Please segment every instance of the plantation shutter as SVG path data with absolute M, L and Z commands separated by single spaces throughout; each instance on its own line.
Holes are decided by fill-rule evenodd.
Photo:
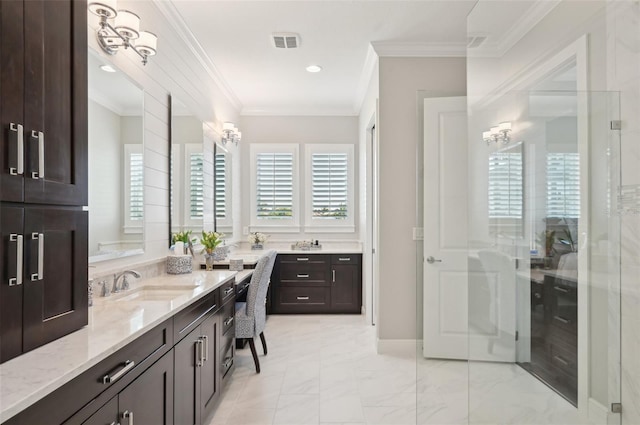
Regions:
M 257 207 L 256 214 L 258 218 L 291 218 L 293 214 L 293 162 L 294 158 L 292 153 L 257 153 L 256 160 L 256 202 Z
M 128 214 L 131 221 L 143 221 L 144 201 L 144 172 L 143 153 L 130 153 L 129 158 L 129 171 L 130 175 L 129 186 L 129 209 Z
M 547 217 L 556 217 L 579 218 L 580 214 L 580 180 L 579 153 L 547 153 L 546 161 L 547 183 Z
M 312 176 L 312 213 L 314 218 L 331 219 L 345 219 L 350 212 L 347 211 L 348 195 L 348 155 L 345 153 L 314 153 L 311 158 Z
M 216 153 L 215 158 L 215 204 L 216 218 L 223 219 L 227 217 L 227 213 L 226 178 L 227 174 L 226 165 L 226 155 L 223 153 Z
M 189 210 L 191 219 L 203 219 L 204 190 L 204 168 L 203 170 L 204 157 L 203 153 L 191 153 L 189 156 Z
M 522 219 L 523 215 L 523 169 L 522 156 L 520 153 L 506 152 L 494 152 L 489 157 L 489 173 L 488 177 L 489 183 L 488 198 L 489 218 L 496 219 L 510 218 L 515 219 Z

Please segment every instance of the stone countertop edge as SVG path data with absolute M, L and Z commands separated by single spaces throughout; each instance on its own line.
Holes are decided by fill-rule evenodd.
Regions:
M 36 349 L 19 356 L 0 365 L 0 422 L 1 424 L 53 392 L 118 350 L 212 291 L 235 278 L 237 272 L 225 270 L 201 271 L 186 275 L 165 275 L 145 280 L 142 286 L 153 285 L 185 285 L 185 292 L 172 301 L 112 302 L 106 301 L 89 308 L 89 324 L 81 329 Z
M 362 254 L 362 250 L 357 248 L 351 249 L 345 248 L 313 250 L 296 250 L 280 248 L 269 248 L 268 246 L 261 250 L 250 250 L 252 251 L 245 250 L 231 251 L 225 260 L 219 260 L 215 261 L 215 264 L 220 265 L 229 265 L 231 259 L 243 259 L 243 265 L 255 265 L 258 261 L 257 257 L 260 257 L 265 252 L 271 249 L 275 250 L 279 254 L 293 254 L 304 255 L 319 254 L 317 255 L 353 254 L 357 255 Z M 200 261 L 201 264 L 204 264 L 204 261 Z

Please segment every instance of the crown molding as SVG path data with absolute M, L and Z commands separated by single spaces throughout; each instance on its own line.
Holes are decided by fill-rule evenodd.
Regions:
M 153 0 L 155 5 L 186 45 L 198 61 L 222 92 L 227 99 L 237 110 L 241 110 L 243 106 L 239 99 L 224 78 L 182 17 L 172 1 L 162 0 Z
M 239 115 L 244 116 L 358 116 L 359 112 L 346 108 L 333 108 L 311 107 L 277 107 L 275 108 L 244 108 Z
M 378 57 L 372 45 L 369 44 L 366 56 L 356 90 L 354 102 L 354 110 L 359 111 L 361 110 L 367 91 L 369 85 L 376 69 L 378 62 Z
M 378 57 L 466 57 L 466 42 L 444 42 L 440 43 L 432 42 L 408 42 L 386 41 L 375 41 L 370 43 Z

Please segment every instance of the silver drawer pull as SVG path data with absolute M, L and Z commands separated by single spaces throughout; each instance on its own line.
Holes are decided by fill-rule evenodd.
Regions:
M 125 411 L 122 415 L 122 416 L 124 419 L 128 419 L 128 425 L 134 425 L 134 418 L 133 411 Z
M 297 261 L 309 261 L 309 258 L 307 257 L 299 257 L 298 256 Z
M 337 259 L 340 261 L 351 261 L 351 258 L 349 257 L 341 257 Z
M 203 362 L 208 360 L 208 350 L 209 346 L 208 341 L 208 336 L 204 335 L 203 334 L 202 338 L 204 341 L 203 358 Z
M 569 362 L 564 359 L 561 357 L 556 355 L 555 357 L 554 355 L 554 359 L 558 360 L 557 361 L 565 366 L 569 366 Z
M 124 367 L 114 374 L 112 375 L 105 375 L 103 378 L 103 384 L 109 384 L 114 382 L 121 378 L 123 376 L 135 366 L 135 362 L 130 360 L 128 360 L 124 362 Z
M 202 367 L 203 365 L 203 342 L 201 338 L 199 338 L 195 341 L 196 357 L 196 367 Z
M 15 234 L 10 234 L 9 240 L 12 242 L 16 242 L 16 277 L 12 278 L 9 278 L 9 286 L 14 286 L 23 284 L 23 235 Z
M 223 365 L 225 369 L 228 369 L 233 363 L 233 357 L 228 357 L 226 358 L 225 359 Z
M 38 241 L 38 258 L 37 273 L 33 273 L 31 276 L 31 281 L 36 281 L 43 280 L 44 276 L 43 277 L 44 259 L 44 233 L 32 233 L 31 238 Z
M 558 286 L 554 286 L 554 289 L 559 292 L 564 293 L 569 293 L 569 290 Z
M 38 140 L 38 171 L 31 173 L 31 179 L 43 179 L 45 176 L 45 167 L 44 154 L 45 156 L 44 147 L 44 133 L 40 131 L 33 130 L 31 134 L 31 138 Z
M 225 327 L 229 325 L 234 321 L 234 317 L 232 316 L 228 318 L 223 322 L 225 323 L 223 323 Z
M 235 290 L 233 286 L 228 288 L 224 291 L 224 295 L 226 296 L 234 292 L 234 290 Z
M 297 274 L 297 278 L 309 278 L 309 274 Z
M 332 282 L 334 282 L 335 284 L 336 280 L 336 273 L 334 268 L 332 271 Z
M 24 174 L 24 137 L 23 126 L 20 124 L 10 123 L 10 131 L 16 134 L 16 142 L 17 148 L 16 157 L 17 163 L 16 161 L 15 167 L 10 167 L 8 172 L 12 175 L 20 175 Z
M 309 300 L 309 296 L 297 296 L 297 300 Z
M 564 324 L 568 324 L 572 322 L 571 321 L 563 317 L 559 316 L 555 315 L 557 316 L 554 316 L 554 319 Z

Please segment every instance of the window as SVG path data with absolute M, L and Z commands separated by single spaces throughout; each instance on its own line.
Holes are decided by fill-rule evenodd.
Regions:
M 489 157 L 489 197 L 488 201 L 489 209 L 489 219 L 522 219 L 523 215 L 523 173 L 522 154 L 514 152 L 494 152 Z
M 231 155 L 221 147 L 216 146 L 214 170 L 215 209 L 216 223 L 216 228 L 223 233 L 228 233 L 232 231 L 232 217 L 231 208 L 232 204 L 231 193 Z
M 260 231 L 260 227 L 267 227 L 266 231 L 272 231 L 280 226 L 281 231 L 299 232 L 297 172 L 298 145 L 294 144 L 251 144 L 251 154 L 253 163 L 252 172 L 252 222 L 252 231 Z
M 186 194 L 184 205 L 185 224 L 188 228 L 194 226 L 202 227 L 204 211 L 204 155 L 202 149 L 202 144 L 185 144 L 185 168 L 186 172 L 185 176 Z
M 142 144 L 124 144 L 125 168 L 125 173 L 124 180 L 125 184 L 124 217 L 124 233 L 142 233 L 143 229 L 144 209 L 144 164 L 143 159 Z
M 580 180 L 579 153 L 566 153 L 547 153 L 546 160 L 547 186 L 547 217 L 562 218 L 579 218 L 580 214 Z
M 306 178 L 308 189 L 306 193 L 306 230 L 317 232 L 355 232 L 354 219 L 355 215 L 353 197 L 353 166 L 354 146 L 350 144 L 310 144 L 305 146 L 306 152 Z

